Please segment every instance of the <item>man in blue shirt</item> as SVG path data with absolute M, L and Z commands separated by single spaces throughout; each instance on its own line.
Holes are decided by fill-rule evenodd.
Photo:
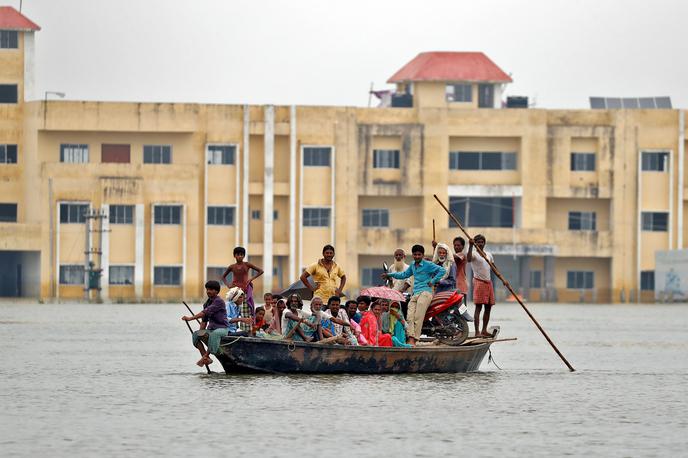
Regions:
M 413 295 L 408 305 L 407 322 L 409 326 L 407 333 L 407 343 L 415 346 L 420 337 L 425 314 L 432 300 L 432 289 L 435 284 L 441 280 L 446 271 L 444 268 L 424 259 L 424 247 L 420 245 L 415 245 L 411 248 L 414 261 L 404 272 L 386 273 L 381 274 L 383 279 L 391 278 L 400 280 L 414 277 L 414 286 Z

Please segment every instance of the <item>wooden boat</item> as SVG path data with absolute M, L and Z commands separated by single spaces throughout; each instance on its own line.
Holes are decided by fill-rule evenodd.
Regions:
M 323 344 L 249 337 L 223 337 L 217 357 L 227 374 L 253 372 L 283 374 L 290 373 L 335 374 L 343 373 L 358 374 L 446 373 L 459 373 L 477 371 L 491 344 L 495 342 L 499 329 L 497 328 L 493 338 L 470 339 L 460 346 L 436 345 L 432 344 L 420 345 L 411 349 L 403 348 L 330 345 Z

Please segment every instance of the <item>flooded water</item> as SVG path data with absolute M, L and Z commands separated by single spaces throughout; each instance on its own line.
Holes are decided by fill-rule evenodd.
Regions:
M 241 376 L 209 375 L 193 364 L 198 358 L 185 325 L 178 318 L 186 311 L 182 305 L 42 305 L 22 303 L 0 305 L 0 448 L 2 456 L 152 456 L 335 456 L 359 457 L 402 456 L 563 456 L 687 456 L 688 448 L 688 305 L 616 306 L 530 305 L 532 311 L 577 371 L 570 373 L 517 305 L 497 305 L 492 320 L 502 327 L 502 337 L 518 337 L 518 341 L 494 344 L 492 354 L 499 369 L 485 360 L 479 373 L 448 375 L 359 376 Z

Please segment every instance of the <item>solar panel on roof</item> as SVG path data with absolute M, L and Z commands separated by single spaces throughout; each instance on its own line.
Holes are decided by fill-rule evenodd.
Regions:
M 672 109 L 672 106 L 671 102 L 670 97 L 655 97 L 655 100 L 657 108 L 664 109 Z
M 618 109 L 622 108 L 621 98 L 607 98 L 606 100 L 607 108 L 610 109 Z
M 639 99 L 640 107 L 641 108 L 646 109 L 650 109 L 655 108 L 655 101 L 653 97 L 644 97 Z
M 605 99 L 602 97 L 590 97 L 590 107 L 593 109 L 605 109 L 606 107 Z
M 623 108 L 628 109 L 637 109 L 639 105 L 639 102 L 637 98 L 622 98 Z
M 611 97 L 589 97 L 590 103 L 590 108 L 595 109 L 639 109 L 672 109 L 671 97 L 665 96 L 660 97 L 642 97 L 638 98 L 632 97 L 623 98 Z

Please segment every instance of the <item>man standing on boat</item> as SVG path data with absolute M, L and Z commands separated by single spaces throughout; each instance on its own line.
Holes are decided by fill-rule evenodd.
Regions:
M 408 306 L 407 321 L 409 327 L 408 332 L 407 343 L 414 345 L 420 338 L 425 314 L 432 300 L 432 289 L 434 285 L 440 281 L 446 272 L 444 268 L 424 259 L 425 251 L 423 245 L 415 245 L 411 248 L 414 261 L 404 272 L 398 273 L 382 273 L 382 279 L 405 279 L 414 277 L 414 291 Z
M 300 278 L 304 285 L 312 291 L 314 296 L 321 298 L 324 304 L 330 297 L 335 296 L 340 297 L 344 296 L 343 289 L 346 283 L 346 275 L 344 271 L 333 259 L 335 255 L 335 250 L 333 246 L 329 245 L 325 245 L 322 252 L 323 258 L 311 265 L 302 273 Z M 312 276 L 316 284 L 314 289 L 308 280 L 308 276 Z

